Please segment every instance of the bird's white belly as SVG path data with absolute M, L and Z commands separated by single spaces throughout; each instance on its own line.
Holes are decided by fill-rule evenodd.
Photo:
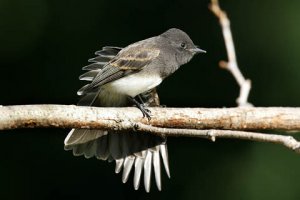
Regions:
M 119 79 L 109 83 L 105 85 L 105 89 L 115 93 L 126 95 L 133 97 L 144 92 L 154 88 L 160 84 L 162 82 L 162 78 L 158 76 L 143 75 L 136 73 L 138 74 L 133 74 Z

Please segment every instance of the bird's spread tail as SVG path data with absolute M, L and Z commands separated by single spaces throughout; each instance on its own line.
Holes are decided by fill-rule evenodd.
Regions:
M 79 129 L 72 129 L 66 138 L 64 142 L 66 150 L 72 150 L 74 155 L 77 156 L 83 155 L 87 158 L 90 158 L 94 156 L 98 159 L 111 161 L 115 159 L 116 163 L 115 173 L 119 173 L 123 168 L 122 181 L 123 183 L 127 182 L 129 176 L 131 171 L 134 171 L 133 178 L 133 183 L 136 190 L 139 188 L 142 176 L 144 176 L 144 183 L 145 189 L 148 193 L 150 190 L 151 176 L 152 169 L 153 167 L 157 188 L 161 191 L 161 159 L 162 161 L 166 172 L 169 178 L 170 176 L 167 147 L 165 139 L 158 136 L 154 136 L 149 134 L 135 133 L 134 132 L 128 133 L 114 133 L 101 130 Z

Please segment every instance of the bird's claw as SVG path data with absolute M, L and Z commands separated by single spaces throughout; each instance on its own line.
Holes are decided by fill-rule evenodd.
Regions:
M 142 103 L 141 106 L 139 108 L 141 111 L 143 115 L 143 117 L 147 117 L 150 122 L 151 119 L 151 111 L 149 109 L 145 108 L 145 107 Z
M 135 99 L 131 97 L 128 97 L 130 101 L 132 101 L 142 113 L 143 115 L 143 117 L 147 117 L 150 122 L 151 118 L 151 114 L 150 116 L 151 111 L 148 109 L 147 109 L 145 104 L 144 103 L 140 103 Z

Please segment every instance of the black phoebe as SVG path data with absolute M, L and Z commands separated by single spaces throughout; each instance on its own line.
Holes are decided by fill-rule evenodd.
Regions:
M 105 46 L 102 50 L 96 52 L 97 57 L 89 60 L 92 64 L 83 67 L 83 70 L 88 70 L 88 72 L 80 76 L 80 80 L 92 81 L 83 87 L 78 91 L 78 95 L 82 96 L 78 104 L 80 105 L 110 107 L 120 107 L 136 105 L 142 111 L 143 115 L 150 119 L 150 111 L 145 107 L 159 106 L 159 102 L 155 88 L 167 77 L 173 73 L 182 65 L 190 61 L 195 54 L 205 52 L 194 45 L 192 41 L 186 33 L 178 29 L 172 28 L 158 36 L 134 43 L 124 48 Z M 166 140 L 167 139 L 149 134 L 144 134 L 131 132 L 122 134 L 115 133 L 111 131 L 84 129 L 72 129 L 64 141 L 66 150 L 73 150 L 74 155 L 84 155 L 86 158 L 95 157 L 102 160 L 116 161 L 116 167 L 115 172 L 119 173 L 123 166 L 123 172 L 122 181 L 125 183 L 134 164 L 135 167 L 134 174 L 134 188 L 138 190 L 140 183 L 141 175 L 144 168 L 144 183 L 146 192 L 150 192 L 151 169 L 153 164 L 157 188 L 161 190 L 160 154 L 167 174 L 170 178 Z

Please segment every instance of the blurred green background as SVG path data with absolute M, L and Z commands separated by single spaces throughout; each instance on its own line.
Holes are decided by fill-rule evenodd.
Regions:
M 0 0 L 0 69 L 1 105 L 28 104 L 76 104 L 78 98 L 75 91 L 85 83 L 78 81 L 78 76 L 82 73 L 81 67 L 87 64 L 87 59 L 93 57 L 95 51 L 106 45 L 125 46 L 133 42 L 159 34 L 173 26 L 188 32 L 195 44 L 208 51 L 207 55 L 199 55 L 169 78 L 158 88 L 162 103 L 170 107 L 234 107 L 239 90 L 235 81 L 227 71 L 219 69 L 218 62 L 226 57 L 222 34 L 217 20 L 208 9 L 208 1 L 188 0 L 116 1 L 92 0 L 81 1 L 37 0 Z M 127 184 L 121 184 L 121 175 L 114 175 L 114 164 L 81 157 L 73 157 L 71 153 L 63 150 L 63 140 L 69 130 L 57 129 L 28 129 L 24 130 L 3 131 L 0 135 L 0 199 L 117 199 L 230 199 L 261 200 L 270 199 L 300 199 L 300 156 L 278 145 L 257 143 L 234 140 L 218 140 L 214 143 L 206 140 L 191 138 L 169 138 L 168 142 L 171 172 L 171 180 L 163 174 L 163 191 L 159 193 L 153 183 L 151 194 L 146 194 L 142 188 L 138 191 L 133 190 L 131 178 Z M 244 75 L 252 80 L 253 86 L 250 96 L 250 102 L 257 106 L 300 106 L 300 70 L 299 66 L 300 60 L 300 1 L 260 0 L 244 1 L 224 1 L 220 3 L 230 16 L 239 64 Z

